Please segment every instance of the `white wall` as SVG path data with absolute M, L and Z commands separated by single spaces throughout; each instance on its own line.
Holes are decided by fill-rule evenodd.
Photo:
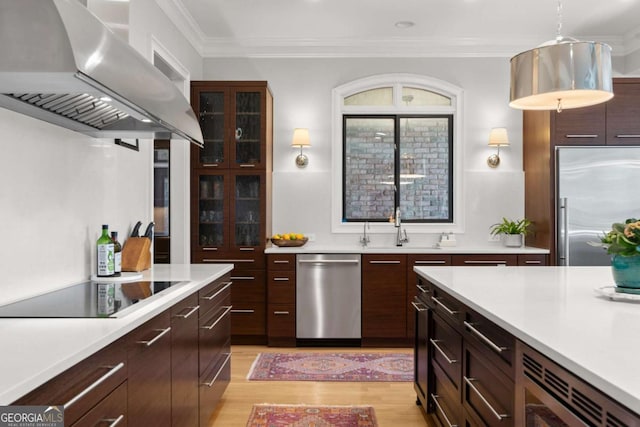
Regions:
M 0 304 L 44 292 L 88 279 L 95 270 L 95 244 L 103 223 L 109 224 L 110 229 L 119 231 L 121 243 L 138 219 L 146 225 L 152 218 L 152 140 L 140 140 L 140 151 L 136 152 L 114 145 L 112 139 L 95 139 L 0 108 L 0 234 L 4 242 L 0 247 L 2 277 L 0 281 Z M 201 59 L 158 8 L 154 0 L 130 2 L 131 43 L 149 60 L 152 35 L 161 42 L 191 73 L 192 78 L 200 78 L 202 67 Z M 186 168 L 180 173 L 188 177 L 188 162 Z
M 341 141 L 331 141 L 331 89 L 350 81 L 377 74 L 398 73 L 418 74 L 440 79 L 462 88 L 464 92 L 464 207 L 466 225 L 464 234 L 457 237 L 460 245 L 487 245 L 489 226 L 504 217 L 519 217 L 523 216 L 522 127 L 522 113 L 508 107 L 509 89 L 509 58 L 411 58 L 271 59 L 221 59 L 217 58 L 204 61 L 204 78 L 208 80 L 267 80 L 274 95 L 274 123 L 273 226 L 274 232 L 298 231 L 315 234 L 317 242 L 357 244 L 359 234 L 339 234 L 331 232 L 330 205 L 332 201 L 331 180 L 332 174 L 342 172 L 331 168 L 331 149 L 340 149 Z M 490 128 L 501 126 L 508 127 L 511 146 L 501 150 L 501 166 L 497 169 L 490 169 L 486 164 L 486 158 L 495 151 L 487 146 Z M 290 147 L 292 132 L 295 127 L 309 127 L 312 147 L 304 150 L 311 160 L 306 169 L 300 171 L 293 162 L 298 150 Z M 436 235 L 420 235 L 412 233 L 411 224 L 406 224 L 412 244 L 430 244 L 436 241 Z M 371 238 L 375 244 L 392 243 L 394 230 L 390 224 L 383 234 L 375 235 Z

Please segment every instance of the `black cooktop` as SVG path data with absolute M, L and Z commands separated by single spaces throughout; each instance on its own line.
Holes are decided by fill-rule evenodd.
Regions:
M 6 305 L 0 307 L 0 318 L 115 318 L 122 314 L 125 309 L 166 289 L 181 282 L 177 281 L 147 281 L 113 282 L 89 281 Z

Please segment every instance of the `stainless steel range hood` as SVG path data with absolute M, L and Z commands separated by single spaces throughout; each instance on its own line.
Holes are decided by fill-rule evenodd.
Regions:
M 188 102 L 175 85 L 139 53 L 118 37 L 80 3 L 76 0 L 12 0 L 0 2 L 0 106 L 95 137 L 104 138 L 183 138 L 202 146 L 203 138 L 199 124 Z

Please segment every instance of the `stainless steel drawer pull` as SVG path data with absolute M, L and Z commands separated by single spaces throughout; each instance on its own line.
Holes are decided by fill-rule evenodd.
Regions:
M 291 313 L 288 311 L 273 311 L 274 315 L 288 315 Z
M 432 296 L 431 298 L 434 302 L 445 310 L 449 315 L 454 316 L 460 312 L 452 310 L 449 308 L 437 298 Z
M 252 263 L 256 261 L 253 259 L 205 259 L 207 258 L 203 259 L 203 262 L 226 263 Z
M 238 309 L 234 310 L 231 310 L 231 313 L 244 313 L 248 314 L 255 313 L 255 310 L 251 309 Z
M 167 327 L 169 328 L 161 329 L 155 329 L 153 330 L 160 333 L 153 338 L 154 339 L 143 341 L 137 341 L 135 342 L 139 344 L 143 344 L 147 347 L 149 347 L 152 345 L 165 335 L 170 332 L 171 328 L 172 327 Z
M 419 260 L 415 261 L 416 266 L 417 265 L 421 264 L 424 265 L 441 265 L 446 264 L 446 261 L 444 260 Z
M 429 310 L 428 309 L 422 302 L 418 302 L 412 301 L 411 303 L 417 312 L 421 312 Z M 420 307 L 421 306 L 423 307 Z
M 496 264 L 507 264 L 507 261 L 503 260 L 465 260 L 464 263 L 467 264 L 487 264 L 491 265 Z
M 449 358 L 447 354 L 443 351 L 437 343 L 442 341 L 443 340 L 438 340 L 430 339 L 431 344 L 435 347 L 438 352 L 442 355 L 449 364 L 452 364 L 457 363 L 457 359 L 453 359 Z
M 217 167 L 220 165 L 217 163 L 205 163 L 204 162 L 203 167 Z
M 209 382 L 206 382 L 200 384 L 208 387 L 212 387 L 215 382 L 222 371 L 229 361 L 231 356 L 231 353 L 227 353 L 226 359 L 225 360 L 218 371 L 216 373 L 213 379 Z
M 255 280 L 255 276 L 231 276 L 230 278 L 233 280 Z
M 194 313 L 200 308 L 199 304 L 198 306 L 192 307 L 186 307 L 191 309 L 188 313 L 184 314 L 177 314 L 172 317 L 174 317 L 183 318 L 181 319 L 186 319 L 192 315 Z
M 276 264 L 289 264 L 289 260 L 273 260 L 273 263 Z
M 332 260 L 298 260 L 298 263 L 311 264 L 358 264 L 360 260 L 338 259 L 334 259 Z
M 111 423 L 107 426 L 110 427 L 115 427 L 121 423 L 124 418 L 124 416 L 122 413 L 121 415 L 114 419 L 101 419 L 100 422 L 106 422 Z
M 508 414 L 502 414 L 495 410 L 493 407 L 476 387 L 473 383 L 473 381 L 477 381 L 473 378 L 470 378 L 463 376 L 464 381 L 468 384 L 471 389 L 478 395 L 483 402 L 490 410 L 498 420 L 502 421 L 501 420 L 508 417 Z
M 399 264 L 402 262 L 398 260 L 372 260 L 368 262 L 371 264 Z
M 474 334 L 494 350 L 499 353 L 506 351 L 509 347 L 502 347 L 497 345 L 477 329 L 470 323 L 464 320 L 464 325 Z
M 285 277 L 274 277 L 273 280 L 276 281 L 289 281 L 289 278 Z
M 201 326 L 201 329 L 205 329 L 210 330 L 214 328 L 231 310 L 233 306 L 224 306 L 222 307 L 226 309 L 225 310 L 211 325 L 205 326 Z
M 417 284 L 416 286 L 418 289 L 419 290 L 423 293 L 428 293 L 429 291 L 429 290 L 422 287 L 421 285 Z
M 431 394 L 431 397 L 435 404 L 437 408 L 444 418 L 446 423 L 447 423 L 448 427 L 458 427 L 458 425 L 456 424 L 452 424 L 441 406 L 438 401 L 439 396 L 437 395 Z
M 254 168 L 257 166 L 254 164 L 240 164 L 239 166 L 242 168 Z
M 215 294 L 208 296 L 204 296 L 200 298 L 206 300 L 210 301 L 214 299 L 221 293 L 231 286 L 233 282 L 229 281 L 230 282 L 225 282 L 225 286 L 220 289 L 214 293 Z
M 616 138 L 640 138 L 640 134 L 618 134 L 620 135 L 616 135 Z
M 238 249 L 241 251 L 249 251 L 251 252 L 255 251 L 255 248 L 251 247 L 242 247 Z
M 219 248 L 211 247 L 204 247 L 203 250 L 206 251 L 217 251 L 218 249 Z
M 565 137 L 568 138 L 596 138 L 599 136 L 596 134 L 566 134 Z
M 542 262 L 539 260 L 525 260 L 525 264 L 530 265 L 540 265 Z
M 94 382 L 63 405 L 63 408 L 66 410 L 78 401 L 90 393 L 101 384 L 125 366 L 125 362 L 122 362 L 117 365 L 104 367 L 110 370 Z

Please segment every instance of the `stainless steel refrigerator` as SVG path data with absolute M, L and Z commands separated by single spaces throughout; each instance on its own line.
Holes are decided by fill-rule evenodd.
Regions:
M 622 222 L 627 218 L 640 217 L 640 147 L 558 147 L 556 153 L 556 204 L 557 224 L 556 243 L 558 265 L 584 266 L 589 265 L 610 265 L 610 257 L 603 248 L 590 246 L 587 242 L 600 242 L 601 235 L 611 229 L 611 223 Z

